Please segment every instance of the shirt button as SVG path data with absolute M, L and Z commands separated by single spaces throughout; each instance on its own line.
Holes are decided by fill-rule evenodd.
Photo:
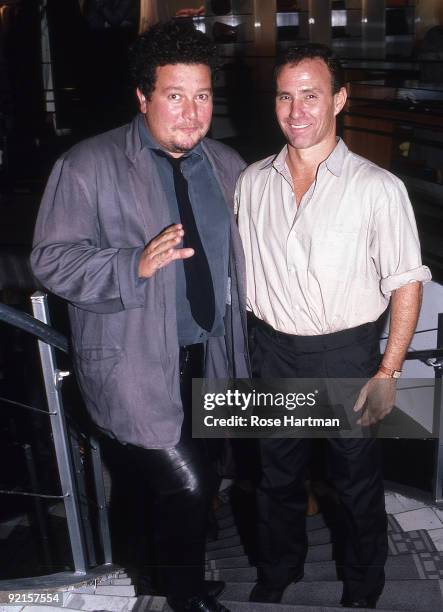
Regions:
M 295 309 L 298 311 L 302 310 L 301 309 L 299 305 L 297 305 L 299 304 L 295 305 Z
M 293 266 L 288 266 L 288 269 L 289 273 L 294 273 L 295 271 L 295 267 Z

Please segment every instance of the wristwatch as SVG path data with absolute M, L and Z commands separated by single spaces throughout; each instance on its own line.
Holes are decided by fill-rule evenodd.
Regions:
M 379 370 L 384 373 L 388 375 L 392 378 L 397 379 L 401 377 L 402 371 L 389 368 L 382 364 L 379 366 Z

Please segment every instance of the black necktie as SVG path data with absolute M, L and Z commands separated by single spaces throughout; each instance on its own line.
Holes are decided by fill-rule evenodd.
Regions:
M 183 176 L 180 164 L 183 158 L 174 158 L 159 151 L 155 152 L 167 158 L 172 167 L 175 192 L 182 226 L 184 231 L 183 248 L 191 248 L 195 251 L 193 256 L 183 260 L 186 283 L 186 295 L 189 302 L 192 315 L 199 326 L 208 331 L 212 330 L 215 314 L 215 299 L 212 278 L 206 254 L 203 247 L 197 227 L 189 196 L 187 179 Z

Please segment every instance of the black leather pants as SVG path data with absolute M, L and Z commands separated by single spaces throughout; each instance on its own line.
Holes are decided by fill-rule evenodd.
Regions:
M 215 477 L 211 462 L 207 458 L 207 450 L 203 440 L 192 439 L 189 428 L 190 416 L 190 396 L 192 377 L 201 376 L 201 347 L 181 351 L 181 387 L 183 403 L 187 413 L 180 441 L 174 448 L 160 449 L 146 449 L 130 445 L 123 445 L 111 440 L 114 454 L 117 449 L 120 456 L 119 462 L 124 461 L 127 479 L 135 484 L 139 493 L 132 497 L 131 507 L 126 508 L 126 521 L 134 520 L 136 524 L 131 526 L 133 534 L 133 558 L 129 550 L 129 562 L 142 568 L 142 573 L 150 573 L 157 591 L 167 596 L 189 597 L 202 591 L 204 576 L 204 561 L 208 511 L 215 487 Z M 144 539 L 144 530 L 147 535 L 146 551 L 140 551 L 140 544 Z M 120 500 L 120 513 L 124 511 Z

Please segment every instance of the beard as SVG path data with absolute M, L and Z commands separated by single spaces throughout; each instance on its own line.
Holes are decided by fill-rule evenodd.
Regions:
M 199 130 L 197 134 L 187 141 L 184 138 L 183 141 L 172 139 L 167 143 L 167 150 L 173 153 L 186 153 L 190 151 L 201 142 L 206 135 L 207 131 Z
M 178 143 L 171 143 L 168 145 L 168 149 L 170 152 L 177 153 L 186 153 L 192 150 L 201 140 L 200 138 L 197 142 L 191 146 L 182 145 Z

